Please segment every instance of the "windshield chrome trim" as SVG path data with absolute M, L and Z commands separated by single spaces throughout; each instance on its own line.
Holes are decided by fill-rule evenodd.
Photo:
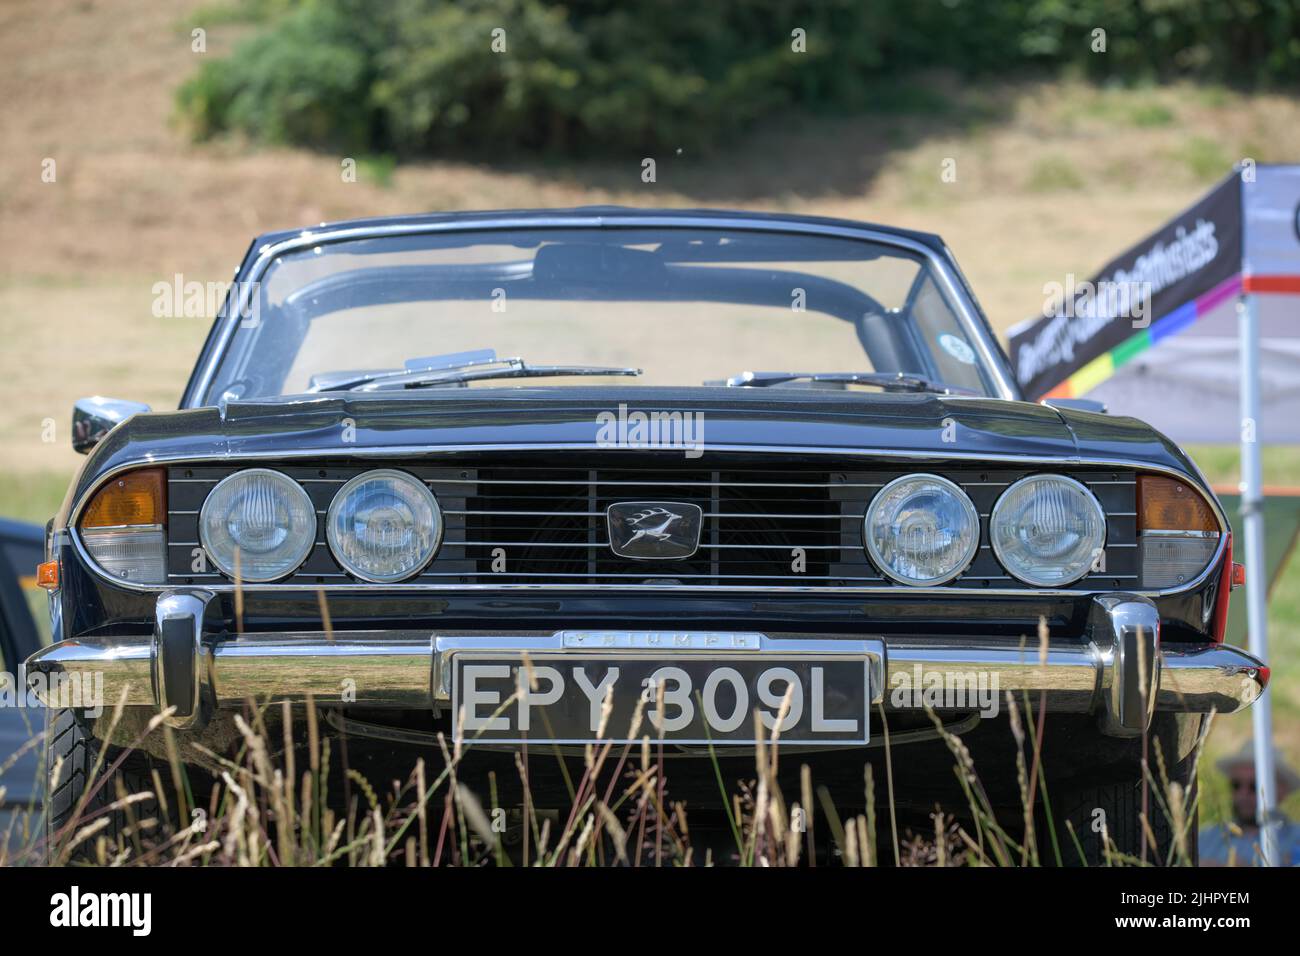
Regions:
M 947 585 L 919 587 L 905 586 L 838 587 L 816 586 L 585 584 L 432 584 L 409 581 L 395 584 L 344 583 L 316 584 L 242 584 L 241 589 L 248 592 L 341 591 L 372 592 L 379 589 L 440 592 L 515 591 L 594 591 L 728 593 L 790 593 L 826 595 L 916 595 L 988 597 L 1077 597 L 1113 592 L 1114 587 L 1093 590 L 981 588 L 964 591 Z M 184 463 L 228 465 L 245 461 L 279 461 L 291 458 L 312 458 L 331 452 L 310 447 L 268 454 L 261 452 L 235 452 L 218 456 L 158 455 L 122 463 L 104 472 L 80 495 L 71 510 L 66 529 L 75 550 L 92 573 L 115 586 L 138 591 L 156 591 L 169 585 L 144 585 L 121 581 L 104 572 L 87 554 L 76 528 L 82 509 L 100 487 L 120 473 L 134 468 Z M 1086 458 L 1079 456 L 1033 456 L 952 451 L 941 456 L 945 461 L 989 461 L 1040 469 L 1046 467 L 1111 467 L 1161 474 L 1186 480 L 1188 473 L 1167 466 L 1132 459 Z M 407 457 L 434 459 L 441 453 L 504 451 L 599 451 L 598 446 L 585 443 L 508 443 L 436 446 L 391 446 L 348 450 L 347 457 L 362 460 Z M 733 445 L 711 445 L 711 451 L 780 454 L 834 455 L 844 459 L 868 458 L 933 462 L 939 455 L 894 449 L 847 449 L 840 447 L 811 446 Z M 1205 582 L 1220 563 L 1227 545 L 1229 525 L 1217 498 L 1196 482 L 1192 486 L 1210 506 L 1219 522 L 1222 533 L 1214 554 L 1200 575 L 1177 587 L 1129 592 L 1155 598 L 1191 591 Z M 204 589 L 232 592 L 234 584 L 203 584 Z
M 948 262 L 931 248 L 912 239 L 867 228 L 814 223 L 796 219 L 759 220 L 721 216 L 708 218 L 638 212 L 627 213 L 573 214 L 524 218 L 506 216 L 500 219 L 452 221 L 439 223 L 406 223 L 306 230 L 296 237 L 260 247 L 247 277 L 233 288 L 240 295 L 236 308 L 225 311 L 214 348 L 183 399 L 182 408 L 204 407 L 199 402 L 211 389 L 219 366 L 229 347 L 242 316 L 249 314 L 249 299 L 273 261 L 279 256 L 306 248 L 361 239 L 453 232 L 493 232 L 513 229 L 616 228 L 650 228 L 729 229 L 739 231 L 810 234 L 852 239 L 897 247 L 922 256 L 931 266 L 948 299 L 983 358 L 999 398 L 1014 400 L 1020 397 L 992 333 Z

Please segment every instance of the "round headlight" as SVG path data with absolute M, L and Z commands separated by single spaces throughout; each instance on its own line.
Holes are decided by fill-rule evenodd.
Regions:
M 310 497 L 298 483 L 278 472 L 262 468 L 253 468 L 234 473 L 218 483 L 208 495 L 200 511 L 200 540 L 211 561 L 228 576 L 251 582 L 271 581 L 288 575 L 303 563 L 315 543 L 316 515 Z
M 916 586 L 942 585 L 955 577 L 969 565 L 979 546 L 979 525 L 977 512 L 967 495 L 952 482 L 938 476 L 923 474 L 900 477 L 887 484 L 872 501 L 864 519 L 864 538 L 871 560 L 889 577 L 901 583 Z
M 1028 584 L 1045 587 L 1063 586 L 1078 580 L 1089 571 L 1105 543 L 1105 516 L 1100 504 L 1088 489 L 1073 479 L 1055 475 L 1034 475 L 1015 482 L 1002 494 L 991 514 L 990 537 L 995 555 L 1010 574 Z
M 440 509 L 432 492 L 420 481 L 406 473 L 387 468 L 359 474 L 340 489 L 330 506 L 327 517 L 327 539 L 335 558 L 351 574 L 366 581 L 384 583 L 402 580 L 418 572 L 431 560 L 441 541 L 442 521 Z

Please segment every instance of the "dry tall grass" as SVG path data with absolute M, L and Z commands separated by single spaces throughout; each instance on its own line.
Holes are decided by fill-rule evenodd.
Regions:
M 331 739 L 322 733 L 314 705 L 296 710 L 288 704 L 249 706 L 235 719 L 242 739 L 233 754 L 203 753 L 222 768 L 206 801 L 196 801 L 191 770 L 180 759 L 181 740 L 156 715 L 130 745 L 88 770 L 88 785 L 71 819 L 46 844 L 44 812 L 37 805 L 16 816 L 0 839 L 0 865 L 79 864 L 114 866 L 708 866 L 731 863 L 746 866 L 1040 866 L 1085 862 L 1086 856 L 1074 830 L 1040 832 L 1038 809 L 1048 800 L 1040 756 L 1043 730 L 1042 709 L 1007 692 L 1006 703 L 1016 744 L 1023 827 L 1011 830 L 989 801 L 968 748 L 931 712 L 937 732 L 948 746 L 966 803 L 953 814 L 935 808 L 932 833 L 900 833 L 895 809 L 888 725 L 881 709 L 889 806 L 877 808 L 871 764 L 864 772 L 865 813 L 842 818 L 825 787 L 817 787 L 804 764 L 798 794 L 782 793 L 777 772 L 782 756 L 779 731 L 766 732 L 755 713 L 757 746 L 753 778 L 729 792 L 716 774 L 731 841 L 724 851 L 694 844 L 686 806 L 668 799 L 663 738 L 643 731 L 643 705 L 639 705 L 626 738 L 640 744 L 593 743 L 585 748 L 584 769 L 566 814 L 537 811 L 524 754 L 514 755 L 524 798 L 513 827 L 495 792 L 475 793 L 457 776 L 476 739 L 438 737 L 442 767 L 435 775 L 421 757 L 405 779 L 382 791 L 353 769 L 331 780 Z M 1142 765 L 1151 805 L 1142 815 L 1149 842 L 1138 856 L 1124 855 L 1105 831 L 1101 835 L 1106 866 L 1190 865 L 1196 800 L 1169 778 L 1157 747 L 1155 768 Z M 153 732 L 167 740 L 168 766 L 153 770 L 149 788 L 128 793 L 111 773 Z M 1159 814 L 1171 822 L 1176 839 L 1167 859 L 1155 859 L 1147 847 L 1155 845 L 1148 814 Z M 111 803 L 91 811 L 86 808 L 111 780 L 118 788 Z M 305 741 L 306 767 L 296 766 L 294 740 Z M 109 717 L 111 736 L 124 715 L 120 704 Z M 336 811 L 335 788 L 346 788 L 345 809 Z M 600 734 L 605 735 L 613 701 L 607 697 Z M 111 813 L 125 820 L 109 837 Z M 500 704 L 498 715 L 517 702 L 518 693 Z M 790 703 L 788 697 L 775 721 L 778 728 Z

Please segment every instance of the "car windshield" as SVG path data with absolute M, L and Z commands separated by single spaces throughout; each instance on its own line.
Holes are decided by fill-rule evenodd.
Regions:
M 746 371 L 793 373 L 761 383 L 780 387 L 887 388 L 889 376 L 904 375 L 909 386 L 995 395 L 986 362 L 926 257 L 903 246 L 802 233 L 704 228 L 592 228 L 433 232 L 322 243 L 282 254 L 249 286 L 253 295 L 226 346 L 202 402 L 209 403 L 354 387 L 369 391 L 409 369 L 456 367 L 458 356 L 518 358 L 529 367 L 528 381 L 507 380 L 523 374 L 405 377 L 396 387 L 526 387 L 540 385 L 741 385 Z

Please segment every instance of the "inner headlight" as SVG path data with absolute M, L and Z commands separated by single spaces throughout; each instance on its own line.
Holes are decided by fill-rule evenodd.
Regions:
M 442 521 L 440 509 L 432 492 L 420 481 L 406 473 L 389 469 L 380 469 L 357 475 L 340 489 L 330 506 L 327 517 L 327 540 L 336 559 L 348 572 L 365 581 L 384 583 L 402 580 L 418 572 L 431 560 L 441 541 Z
M 310 498 L 300 485 L 279 472 L 261 468 L 252 468 L 232 474 L 218 483 L 204 501 L 200 514 L 200 537 L 203 547 L 216 567 L 228 576 L 251 582 L 271 581 L 288 575 L 302 564 L 314 545 L 316 533 L 316 514 Z
M 1104 512 L 1094 495 L 1078 481 L 1060 475 L 1033 475 L 1015 482 L 1002 495 L 993 509 L 990 524 L 990 539 L 996 557 L 1011 575 L 1028 584 L 1044 587 L 1056 587 L 1070 584 L 1086 575 L 1104 548 L 1106 532 Z
M 922 586 L 942 584 L 957 576 L 969 565 L 978 548 L 979 525 L 977 512 L 967 495 L 952 482 L 938 476 L 924 474 L 901 477 L 887 484 L 872 501 L 864 519 L 864 540 L 871 559 L 888 576 L 904 584 Z

